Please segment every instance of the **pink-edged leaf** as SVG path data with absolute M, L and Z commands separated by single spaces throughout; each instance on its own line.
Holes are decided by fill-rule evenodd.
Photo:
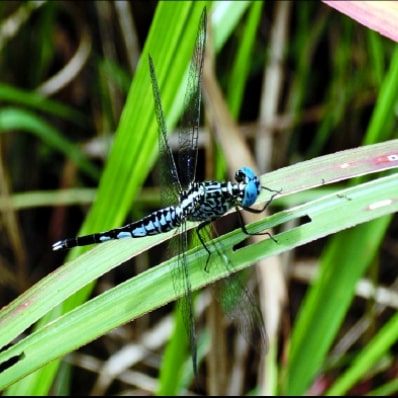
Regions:
M 323 2 L 371 29 L 376 31 L 394 41 L 398 42 L 398 2 L 394 1 L 328 1 L 324 0 Z

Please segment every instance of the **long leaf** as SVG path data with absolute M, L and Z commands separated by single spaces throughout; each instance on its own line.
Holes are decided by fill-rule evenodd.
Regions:
M 0 375 L 0 388 L 4 388 L 51 361 L 58 358 L 120 325 L 177 298 L 170 275 L 170 268 L 176 265 L 177 257 L 147 271 L 48 323 L 32 334 L 0 354 L 0 362 L 5 370 Z M 236 271 L 249 266 L 259 259 L 280 253 L 332 233 L 397 211 L 398 205 L 396 194 L 397 174 L 388 176 L 322 197 L 304 205 L 278 213 L 249 227 L 250 232 L 256 232 L 298 219 L 307 220 L 302 225 L 275 236 L 278 241 L 266 240 L 238 250 L 232 249 L 246 237 L 240 229 L 219 238 Z M 168 234 L 133 240 L 124 240 L 100 245 L 52 273 L 0 312 L 1 344 L 4 347 L 49 310 L 89 282 L 144 250 L 171 236 Z M 188 253 L 193 289 L 198 289 L 216 280 L 227 276 L 227 271 L 217 258 L 212 258 L 211 272 L 203 272 L 203 266 L 206 262 L 207 252 L 199 246 Z M 303 166 L 299 164 L 269 174 L 261 180 L 274 181 L 284 172 L 286 182 L 292 179 Z M 307 162 L 307 166 L 333 168 L 342 161 L 341 154 L 334 159 L 328 156 Z M 371 147 L 381 154 L 398 150 L 397 140 Z M 356 151 L 364 155 L 364 147 L 353 151 L 344 151 L 345 160 L 352 159 Z M 385 161 L 391 158 L 389 168 L 397 167 L 397 158 L 386 156 Z

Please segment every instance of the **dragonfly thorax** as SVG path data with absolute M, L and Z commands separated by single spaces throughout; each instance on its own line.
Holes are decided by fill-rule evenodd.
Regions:
M 187 189 L 181 192 L 179 207 L 183 217 L 190 221 L 198 221 L 200 222 L 211 221 L 223 215 L 232 208 L 237 206 L 248 207 L 254 203 L 260 192 L 261 186 L 258 178 L 251 169 L 245 167 L 238 170 L 235 175 L 236 182 L 223 182 L 215 181 L 193 182 L 189 185 Z

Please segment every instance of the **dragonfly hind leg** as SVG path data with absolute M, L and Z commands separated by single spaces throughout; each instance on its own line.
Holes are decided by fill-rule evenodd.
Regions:
M 211 251 L 206 244 L 205 239 L 204 241 L 203 237 L 200 232 L 202 230 L 213 221 L 203 221 L 196 229 L 196 233 L 202 245 L 207 252 L 208 254 L 206 261 L 205 267 L 204 268 L 205 272 L 209 272 L 208 266 L 210 258 L 212 253 Z
M 265 231 L 266 232 L 262 232 L 252 233 L 247 230 L 244 222 L 243 217 L 239 209 L 237 207 L 237 212 L 241 230 L 247 235 L 250 236 L 257 236 L 266 235 L 276 243 L 278 243 L 277 239 L 269 232 Z M 253 213 L 261 213 L 255 209 L 246 208 L 244 209 L 252 212 Z M 250 210 L 255 210 L 257 211 L 252 211 Z

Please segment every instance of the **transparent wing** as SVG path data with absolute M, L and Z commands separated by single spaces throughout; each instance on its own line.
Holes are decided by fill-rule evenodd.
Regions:
M 212 258 L 220 258 L 229 276 L 209 286 L 211 290 L 213 299 L 219 303 L 223 313 L 227 317 L 250 346 L 257 352 L 264 356 L 268 349 L 268 339 L 262 314 L 255 296 L 247 286 L 247 274 L 237 273 L 232 273 L 232 261 L 227 255 L 222 244 L 213 240 L 218 236 L 213 225 L 210 224 L 200 229 L 199 233 L 207 248 L 211 253 L 207 264 L 203 264 L 202 272 L 212 274 Z M 182 233 L 179 240 L 174 241 L 179 244 L 179 257 L 178 266 L 171 270 L 174 290 L 178 294 L 182 296 L 178 303 L 178 307 L 182 314 L 185 327 L 189 338 L 195 375 L 197 375 L 197 338 L 188 263 L 185 253 L 187 247 L 194 247 L 202 245 L 196 230 L 192 230 L 188 233 Z M 182 228 L 185 232 L 185 224 Z
M 201 87 L 200 88 L 206 38 L 206 27 L 207 21 L 206 8 L 204 8 L 201 16 L 193 54 L 190 65 L 186 90 L 184 100 L 184 111 L 181 119 L 179 133 L 179 151 L 178 155 L 179 177 L 182 187 L 186 188 L 191 182 L 195 180 L 198 146 L 198 131 L 200 119 Z M 198 375 L 197 366 L 197 350 L 193 302 L 189 270 L 185 254 L 189 246 L 191 235 L 187 233 L 185 222 L 182 226 L 182 231 L 179 242 L 180 246 L 178 266 L 177 269 L 172 270 L 174 287 L 177 294 L 182 294 L 182 297 L 178 303 L 188 335 L 190 343 L 193 365 L 195 375 Z
M 179 198 L 179 193 L 181 190 L 181 185 L 171 149 L 168 143 L 166 124 L 157 80 L 154 65 L 151 56 L 149 56 L 150 73 L 153 92 L 155 113 L 156 115 L 159 132 L 159 150 L 158 169 L 161 189 L 162 203 L 165 206 L 173 203 L 177 203 Z
M 217 256 L 221 258 L 224 266 L 230 275 L 217 283 L 219 284 L 212 284 L 214 298 L 218 301 L 224 314 L 230 319 L 240 333 L 250 345 L 258 351 L 260 350 L 265 354 L 268 348 L 268 340 L 265 326 L 261 311 L 254 296 L 246 286 L 244 274 L 240 273 L 232 273 L 232 264 L 231 260 L 226 254 L 221 242 L 215 242 L 214 240 L 218 235 L 213 225 L 208 225 L 199 231 L 203 240 L 206 242 L 206 247 L 211 252 L 206 272 L 212 273 L 211 266 L 212 258 Z
M 181 120 L 179 134 L 179 153 L 178 162 L 180 174 L 180 179 L 182 187 L 187 187 L 191 181 L 195 180 L 197 158 L 198 142 L 198 131 L 200 119 L 201 89 L 201 79 L 206 39 L 206 26 L 207 22 L 206 9 L 204 9 L 201 16 L 193 54 L 189 70 L 187 86 L 184 101 L 184 112 Z
M 194 312 L 193 298 L 191 286 L 191 280 L 186 255 L 187 250 L 191 245 L 192 239 L 195 239 L 194 231 L 187 232 L 185 222 L 181 227 L 181 233 L 178 238 L 174 239 L 170 244 L 177 246 L 179 255 L 177 267 L 171 269 L 172 278 L 174 290 L 177 295 L 181 296 L 177 303 L 178 309 L 181 313 L 185 328 L 188 336 L 192 358 L 194 374 L 198 376 L 197 363 L 197 345 L 196 330 Z
M 164 205 L 178 202 L 182 187 L 187 187 L 195 178 L 198 144 L 198 131 L 200 115 L 201 92 L 200 87 L 206 36 L 206 9 L 204 8 L 199 25 L 194 51 L 190 65 L 187 86 L 184 99 L 184 111 L 181 119 L 179 133 L 179 151 L 178 160 L 179 170 L 177 170 L 173 155 L 168 143 L 166 125 L 161 102 L 159 89 L 152 59 L 149 56 L 149 61 L 156 115 L 159 131 L 159 166 L 162 201 Z M 195 325 L 193 313 L 192 293 L 189 272 L 185 254 L 188 248 L 188 241 L 189 237 L 184 222 L 180 229 L 180 235 L 170 243 L 170 252 L 179 254 L 178 266 L 171 270 L 174 287 L 176 294 L 182 297 L 178 302 L 189 337 L 194 368 L 194 372 L 197 376 L 196 344 Z

